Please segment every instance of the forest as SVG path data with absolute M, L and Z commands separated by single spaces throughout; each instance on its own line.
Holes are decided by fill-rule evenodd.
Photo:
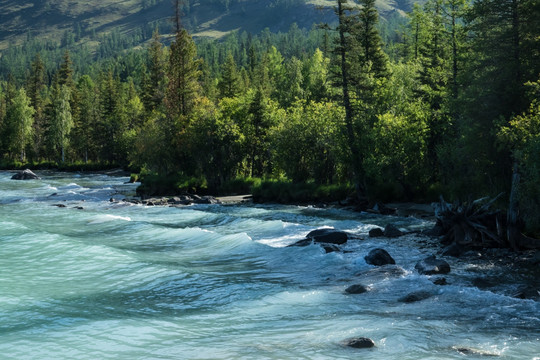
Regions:
M 540 234 L 540 2 L 531 0 L 429 0 L 422 6 L 416 5 L 404 20 L 380 20 L 373 0 L 350 1 L 335 0 L 336 23 L 305 29 L 293 25 L 287 33 L 234 33 L 219 41 L 200 39 L 195 42 L 177 17 L 173 38 L 161 36 L 157 28 L 142 30 L 136 37 L 152 37 L 147 48 L 133 48 L 134 39 L 114 32 L 102 38 L 96 51 L 85 48 L 69 51 L 54 43 L 41 44 L 30 37 L 24 45 L 9 50 L 0 60 L 0 160 L 3 168 L 28 167 L 87 169 L 122 166 L 139 175 L 146 193 L 175 193 L 190 191 L 217 193 L 259 191 L 262 197 L 282 202 L 332 200 L 352 195 L 364 201 L 434 201 L 442 194 L 446 199 L 466 199 L 503 194 L 502 207 L 508 204 L 512 187 L 518 195 L 521 214 L 528 234 Z M 63 46 L 75 42 L 71 35 L 62 39 Z

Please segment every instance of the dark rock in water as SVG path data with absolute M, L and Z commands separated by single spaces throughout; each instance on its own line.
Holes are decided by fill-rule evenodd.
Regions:
M 409 303 L 421 301 L 426 299 L 432 296 L 432 294 L 431 293 L 426 291 L 420 290 L 421 291 L 416 291 L 409 294 L 399 299 L 400 302 Z
M 341 248 L 338 246 L 334 244 L 330 244 L 322 243 L 320 245 L 322 246 L 326 253 L 337 252 L 341 252 Z
M 437 259 L 434 255 L 420 261 L 415 265 L 415 269 L 421 274 L 427 275 L 440 274 L 446 274 L 450 272 L 450 266 L 445 260 Z
M 333 229 L 318 229 L 310 232 L 305 238 L 312 239 L 316 243 L 325 243 L 339 245 L 346 243 L 348 239 L 348 234 L 342 231 L 337 230 Z
M 446 256 L 459 257 L 463 252 L 464 249 L 463 248 L 461 245 L 454 243 L 444 248 L 441 255 Z
M 64 204 L 54 204 L 51 206 L 55 206 L 60 208 L 64 208 L 67 206 Z
M 364 258 L 366 262 L 366 263 L 377 266 L 381 266 L 391 264 L 395 264 L 395 261 L 389 254 L 386 250 L 379 248 L 378 248 L 371 250 Z
M 25 171 L 21 171 L 12 176 L 12 178 L 10 179 L 17 180 L 40 180 L 40 177 L 38 176 L 30 170 L 28 169 L 23 170 Z
M 349 347 L 356 348 L 371 348 L 375 347 L 375 342 L 371 339 L 363 337 L 357 337 L 359 338 L 354 338 L 348 339 L 344 341 L 344 345 Z
M 360 272 L 355 275 L 360 282 L 366 284 L 371 284 L 379 282 L 387 279 L 394 278 L 398 278 L 406 274 L 405 270 L 399 266 L 393 265 L 384 265 L 364 271 Z
M 287 246 L 287 247 L 291 247 L 295 246 L 302 247 L 311 245 L 313 243 L 312 239 L 303 239 L 294 243 Z
M 399 237 L 403 235 L 404 235 L 402 231 L 399 230 L 396 226 L 392 224 L 389 224 L 385 227 L 384 232 L 384 236 L 390 238 Z
M 76 207 L 73 208 L 79 210 L 84 210 L 84 208 L 80 206 L 76 206 Z
M 345 292 L 351 294 L 360 294 L 369 291 L 369 289 L 365 286 L 361 284 L 356 284 L 349 286 L 346 290 L 345 288 Z
M 433 283 L 436 285 L 445 286 L 443 285 L 448 285 L 448 283 L 446 279 L 447 278 L 442 277 L 441 278 L 437 278 L 433 280 Z
M 384 235 L 384 233 L 382 229 L 380 228 L 374 228 L 369 231 L 369 236 L 372 237 L 383 237 Z

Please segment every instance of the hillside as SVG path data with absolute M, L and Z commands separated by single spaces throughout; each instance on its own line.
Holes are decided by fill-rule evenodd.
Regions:
M 31 34 L 39 39 L 59 40 L 68 35 L 74 37 L 77 42 L 89 41 L 99 35 L 108 33 L 115 29 L 124 34 L 128 34 L 154 28 L 158 23 L 162 32 L 167 32 L 171 27 L 171 18 L 173 10 L 170 0 L 5 0 L 0 3 L 0 51 L 12 44 L 19 44 Z M 244 30 L 255 33 L 267 28 L 273 31 L 287 30 L 294 21 L 301 27 L 309 27 L 314 23 L 333 19 L 332 7 L 335 1 L 327 0 L 189 0 L 184 8 L 184 24 L 196 36 L 218 38 L 234 30 Z M 383 16 L 398 12 L 409 10 L 414 0 L 378 0 L 376 5 Z

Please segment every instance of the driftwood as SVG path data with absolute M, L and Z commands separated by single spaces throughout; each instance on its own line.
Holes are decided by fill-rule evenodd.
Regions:
M 540 240 L 527 237 L 521 233 L 518 224 L 518 219 L 512 214 L 508 216 L 499 210 L 492 210 L 492 206 L 503 194 L 499 194 L 496 198 L 483 198 L 473 201 L 450 204 L 446 203 L 442 197 L 439 204 L 437 204 L 436 214 L 437 222 L 435 227 L 442 236 L 442 243 L 446 245 L 455 244 L 461 247 L 478 248 L 492 248 L 509 247 L 516 251 L 520 249 L 540 249 Z

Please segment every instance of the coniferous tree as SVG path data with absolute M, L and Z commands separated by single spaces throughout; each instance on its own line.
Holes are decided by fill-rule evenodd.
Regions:
M 74 124 L 70 105 L 71 91 L 67 85 L 59 85 L 58 83 L 53 91 L 47 129 L 48 140 L 52 150 L 57 153 L 60 152 L 60 158 L 61 162 L 65 161 L 66 148 L 69 146 L 69 136 Z
M 160 108 L 162 105 L 165 93 L 164 87 L 165 85 L 165 63 L 163 49 L 160 38 L 159 31 L 156 29 L 153 34 L 151 43 L 147 53 L 147 64 L 148 74 L 144 71 L 142 85 L 143 89 L 142 100 L 145 106 L 145 109 L 149 112 Z
M 31 105 L 31 101 L 27 96 L 25 90 L 21 88 L 7 106 L 5 119 L 3 136 L 5 140 L 8 140 L 7 148 L 11 153 L 13 157 L 15 154 L 20 155 L 19 160 L 24 162 L 25 156 L 25 147 L 31 142 L 32 138 L 34 108 Z
M 168 110 L 168 114 L 172 119 L 176 119 L 180 116 L 185 117 L 191 113 L 196 99 L 200 93 L 200 88 L 199 79 L 201 74 L 200 69 L 201 61 L 196 59 L 197 51 L 195 44 L 186 29 L 181 29 L 176 35 L 175 41 L 171 45 L 170 49 L 169 64 L 167 72 L 168 86 L 166 93 L 165 102 Z
M 44 97 L 46 88 L 45 83 L 45 66 L 38 52 L 31 66 L 31 70 L 30 75 L 27 80 L 27 87 L 28 95 L 30 99 L 32 107 L 35 109 L 33 126 L 34 128 L 33 151 L 38 158 L 42 150 L 44 137 L 44 113 L 45 101 Z
M 233 57 L 231 53 L 229 53 L 225 62 L 222 66 L 222 73 L 221 78 L 218 84 L 218 87 L 221 97 L 233 97 L 239 93 L 241 89 L 241 79 L 235 62 Z

